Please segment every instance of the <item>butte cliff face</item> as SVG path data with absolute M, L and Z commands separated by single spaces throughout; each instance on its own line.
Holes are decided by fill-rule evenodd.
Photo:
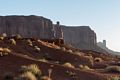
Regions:
M 28 38 L 32 37 L 35 37 L 45 39 L 52 39 L 54 37 L 53 26 L 52 21 L 48 19 L 38 16 L 0 16 L 0 34 L 5 33 L 9 36 L 17 34 L 23 35 L 21 36 L 26 37 L 30 37 Z
M 47 39 L 51 40 L 52 39 L 64 39 L 64 40 L 66 44 L 70 44 L 74 47 L 76 48 L 88 50 L 94 50 L 101 51 L 101 47 L 100 49 L 96 44 L 97 44 L 96 37 L 96 35 L 94 31 L 89 28 L 91 27 L 87 26 L 61 26 L 58 21 L 56 25 L 53 24 L 51 20 L 40 16 L 36 16 L 32 15 L 30 16 L 0 16 L 0 34 L 5 33 L 8 35 L 6 36 L 10 36 L 18 34 L 22 35 L 25 38 L 30 38 L 35 37 L 33 38 Z
M 96 33 L 92 30 L 91 30 L 89 26 L 61 26 L 62 29 L 65 42 L 65 43 L 70 44 L 77 48 L 84 49 L 89 49 L 93 46 L 96 45 L 97 41 L 96 40 Z

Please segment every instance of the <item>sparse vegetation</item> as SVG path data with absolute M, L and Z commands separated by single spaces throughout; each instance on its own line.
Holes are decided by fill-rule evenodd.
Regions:
M 68 50 L 67 51 L 67 52 L 72 53 L 74 52 L 70 49 Z
M 31 40 L 29 39 L 28 38 L 27 42 L 29 46 L 33 46 L 33 44 Z
M 10 42 L 12 45 L 16 45 L 16 43 L 15 39 L 10 39 Z
M 111 77 L 106 80 L 120 80 L 120 77 L 114 76 L 116 77 Z
M 63 51 L 66 51 L 66 48 L 65 47 L 61 47 L 62 52 Z
M 18 80 L 37 80 L 37 79 L 33 73 L 32 75 L 32 73 L 28 71 L 24 73 L 18 77 Z
M 7 55 L 12 51 L 8 48 L 0 48 L 0 56 L 4 56 Z
M 79 69 L 90 70 L 90 69 L 91 68 L 86 65 L 79 65 Z
M 22 39 L 22 36 L 19 34 L 18 33 L 15 37 L 15 39 Z
M 39 52 L 41 50 L 38 46 L 34 46 L 35 50 Z
M 32 64 L 27 66 L 22 66 L 20 70 L 20 72 L 22 72 L 23 73 L 28 71 L 32 73 L 36 76 L 38 76 L 42 74 L 40 69 L 39 68 L 36 64 Z
M 67 62 L 63 64 L 63 66 L 73 68 L 75 68 L 74 65 L 70 64 L 72 63 Z

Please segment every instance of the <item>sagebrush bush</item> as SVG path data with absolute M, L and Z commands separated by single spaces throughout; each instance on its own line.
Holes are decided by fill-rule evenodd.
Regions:
M 23 73 L 28 71 L 32 73 L 37 77 L 41 75 L 42 73 L 38 66 L 39 65 L 33 64 L 26 66 L 21 66 L 20 72 Z
M 28 71 L 22 74 L 18 77 L 18 80 L 37 80 L 37 79 L 34 74 Z
M 4 40 L 4 37 L 2 36 L 0 36 L 0 40 Z
M 116 72 L 114 73 L 120 73 L 120 66 L 109 66 L 104 70 L 107 72 L 114 72 L 112 73 Z
M 72 53 L 74 52 L 70 49 L 68 50 L 67 51 L 67 52 Z
M 22 36 L 19 34 L 18 33 L 15 37 L 15 39 L 22 39 Z
M 12 45 L 16 45 L 16 43 L 15 39 L 10 39 L 10 42 Z
M 86 65 L 81 65 L 83 64 L 79 65 L 79 69 L 90 70 L 90 69 L 91 68 Z
M 0 48 L 0 56 L 8 55 L 11 51 L 9 48 Z
M 28 38 L 27 43 L 29 46 L 33 46 L 33 44 L 31 40 L 29 39 Z
M 111 77 L 106 80 L 120 80 L 120 77 L 116 77 L 118 76 L 114 77 Z
M 39 52 L 41 50 L 38 46 L 34 46 L 35 50 Z
M 3 48 L 3 52 L 10 53 L 12 51 L 8 48 Z
M 74 65 L 70 64 L 72 63 L 66 62 L 68 63 L 64 63 L 63 66 L 73 68 L 75 68 Z
M 61 47 L 62 52 L 63 51 L 66 51 L 66 48 L 65 47 Z

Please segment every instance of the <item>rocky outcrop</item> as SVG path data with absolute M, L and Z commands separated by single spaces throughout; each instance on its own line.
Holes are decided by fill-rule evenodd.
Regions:
M 120 52 L 114 51 L 110 49 L 106 46 L 106 40 L 103 40 L 103 42 L 98 42 L 97 45 L 98 46 L 103 49 L 107 51 L 109 53 L 113 54 L 120 55 Z
M 32 16 L 0 16 L 0 34 L 5 33 L 9 36 L 15 35 L 18 34 L 23 35 L 21 36 L 29 38 L 31 37 L 35 37 L 45 39 L 52 39 L 54 37 L 53 26 L 52 21 L 43 17 L 31 15 Z

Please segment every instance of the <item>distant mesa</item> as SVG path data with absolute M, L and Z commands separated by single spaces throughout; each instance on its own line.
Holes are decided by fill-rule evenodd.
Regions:
M 101 48 L 105 50 L 109 53 L 113 54 L 120 55 L 120 52 L 117 52 L 110 49 L 106 46 L 106 40 L 103 40 L 103 42 L 98 42 L 97 45 Z
M 0 16 L 0 34 L 5 33 L 9 36 L 16 35 L 14 34 L 19 34 L 25 38 L 30 38 L 35 37 L 33 38 L 48 39 L 63 39 L 65 43 L 66 44 L 70 44 L 74 47 L 82 50 L 92 50 L 100 52 L 105 52 L 105 53 L 107 52 L 103 49 L 97 46 L 97 40 L 96 33 L 92 30 L 91 29 L 89 26 L 69 26 L 61 25 L 59 21 L 58 20 L 56 24 L 52 24 L 54 23 L 49 19 L 45 18 L 41 16 L 29 15 L 31 16 L 22 16 L 24 15 L 20 16 L 15 15 L 11 16 Z

